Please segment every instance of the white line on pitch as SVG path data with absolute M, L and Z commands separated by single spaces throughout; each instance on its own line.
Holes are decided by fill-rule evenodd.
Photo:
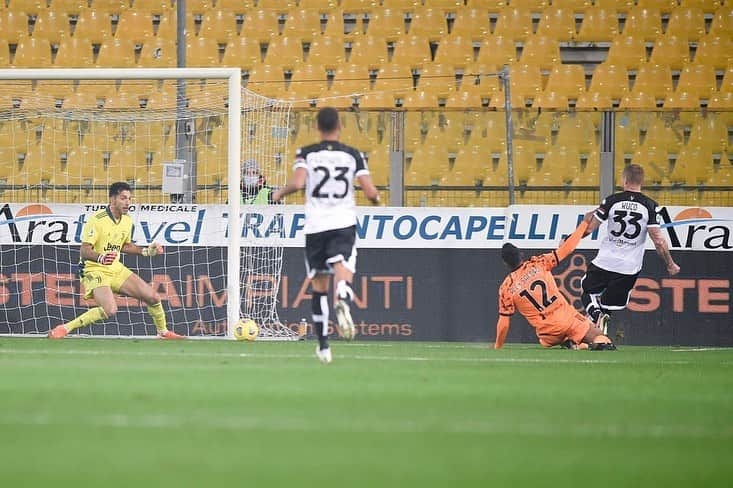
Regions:
M 727 347 L 702 347 L 698 348 L 690 348 L 672 349 L 672 352 L 698 352 L 719 351 L 729 351 L 733 352 L 733 348 Z

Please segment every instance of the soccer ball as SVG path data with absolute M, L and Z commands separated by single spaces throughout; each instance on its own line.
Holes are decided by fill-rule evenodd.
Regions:
M 234 336 L 236 340 L 240 341 L 244 340 L 249 341 L 254 341 L 257 337 L 259 333 L 259 327 L 255 321 L 251 319 L 240 319 L 237 323 L 234 328 Z

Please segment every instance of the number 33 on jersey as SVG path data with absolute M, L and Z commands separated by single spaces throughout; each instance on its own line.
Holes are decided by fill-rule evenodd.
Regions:
M 336 141 L 323 141 L 297 150 L 294 169 L 303 168 L 307 171 L 305 194 L 306 198 L 306 218 L 304 232 L 308 234 L 349 227 L 356 224 L 356 210 L 354 194 L 354 180 L 360 176 L 370 174 L 364 156 L 356 149 Z

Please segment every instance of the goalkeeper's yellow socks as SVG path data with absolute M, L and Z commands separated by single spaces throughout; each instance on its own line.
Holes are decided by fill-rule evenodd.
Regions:
M 161 301 L 151 306 L 148 306 L 147 309 L 152 318 L 157 331 L 160 333 L 167 331 L 167 325 L 165 313 L 162 306 Z
M 81 327 L 90 325 L 94 323 L 109 318 L 102 308 L 103 307 L 95 307 L 85 312 L 65 325 L 65 328 L 70 332 Z

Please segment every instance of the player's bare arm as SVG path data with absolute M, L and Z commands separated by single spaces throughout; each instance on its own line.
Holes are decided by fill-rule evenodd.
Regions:
M 366 197 L 371 203 L 375 205 L 379 203 L 379 193 L 376 187 L 373 183 L 371 176 L 367 174 L 358 177 L 357 179 Z
M 93 249 L 92 244 L 88 243 L 82 243 L 80 250 L 80 255 L 82 259 L 87 260 L 93 261 L 97 262 L 101 264 L 108 265 L 113 263 L 116 257 L 117 253 L 113 251 L 110 251 L 102 254 L 98 253 Z
M 506 339 L 510 324 L 510 318 L 501 314 L 497 322 L 497 334 L 494 346 L 494 349 L 500 349 L 503 345 Z
M 295 171 L 291 180 L 286 186 L 275 191 L 272 196 L 272 200 L 276 203 L 286 196 L 301 190 L 305 187 L 307 172 L 306 168 L 297 168 Z
M 564 259 L 573 252 L 586 232 L 588 224 L 588 220 L 584 219 L 575 230 L 558 248 L 556 252 L 558 262 Z
M 648 227 L 648 233 L 654 244 L 657 253 L 664 261 L 668 272 L 670 276 L 673 276 L 680 272 L 680 267 L 675 263 L 671 255 L 666 241 L 661 231 L 658 227 Z
M 584 221 L 589 224 L 584 232 L 582 237 L 586 237 L 588 235 L 592 234 L 599 227 L 601 222 L 595 215 L 596 210 L 592 210 L 584 215 Z

